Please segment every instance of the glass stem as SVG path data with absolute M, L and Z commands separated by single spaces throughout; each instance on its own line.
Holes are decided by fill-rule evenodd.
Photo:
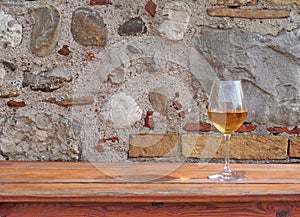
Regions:
M 223 176 L 231 176 L 232 170 L 231 172 L 230 165 L 230 140 L 231 134 L 226 134 L 224 135 L 225 139 L 225 145 L 226 143 L 225 152 L 225 163 L 224 167 Z

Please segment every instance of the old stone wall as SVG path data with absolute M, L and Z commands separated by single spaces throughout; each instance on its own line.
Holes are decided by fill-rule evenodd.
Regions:
M 232 136 L 231 158 L 244 162 L 296 162 L 300 155 L 300 0 L 294 0 L 114 0 L 0 0 L 0 160 L 84 161 L 217 161 L 224 157 L 224 146 L 220 136 L 208 120 L 207 113 L 208 96 L 213 80 L 217 78 L 240 79 L 243 83 L 248 105 L 248 117 L 243 126 Z

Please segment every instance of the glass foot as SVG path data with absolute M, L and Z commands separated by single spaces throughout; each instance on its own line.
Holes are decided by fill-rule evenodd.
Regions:
M 214 174 L 207 177 L 211 180 L 218 181 L 241 181 L 245 180 L 246 176 L 245 178 L 245 172 L 241 171 L 235 171 L 228 174 L 229 173 L 224 173 Z

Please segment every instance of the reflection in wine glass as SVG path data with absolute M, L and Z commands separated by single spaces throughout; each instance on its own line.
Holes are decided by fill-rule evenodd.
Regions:
M 209 99 L 208 112 L 208 116 L 213 124 L 224 136 L 226 143 L 225 163 L 224 170 L 219 174 L 214 174 L 209 176 L 209 179 L 224 181 L 245 180 L 245 175 L 241 172 L 234 172 L 231 170 L 229 161 L 230 159 L 230 140 L 231 134 L 237 130 L 243 123 L 247 117 L 247 111 L 244 97 L 242 87 L 242 81 L 225 81 L 215 80 L 213 84 Z

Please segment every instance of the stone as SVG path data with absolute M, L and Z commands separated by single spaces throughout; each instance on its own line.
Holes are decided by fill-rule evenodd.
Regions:
M 7 68 L 12 71 L 15 71 L 17 68 L 18 67 L 14 64 L 10 62 L 6 61 L 2 61 L 2 64 Z
M 259 41 L 263 43 L 267 46 L 272 48 L 274 47 L 276 51 L 283 50 L 284 52 L 293 55 L 290 57 L 295 57 L 296 61 L 300 59 L 300 49 L 299 42 L 300 26 L 292 31 L 282 31 L 275 36 L 270 36 L 266 35 L 262 36 L 259 37 Z M 299 76 L 299 71 L 298 74 Z
M 178 23 L 188 24 L 190 19 L 191 11 L 190 7 L 186 3 L 179 1 L 175 1 L 171 2 L 168 2 L 166 3 L 162 12 L 163 16 L 167 16 L 168 20 L 173 21 L 180 22 Z
M 125 73 L 124 69 L 123 69 L 118 68 L 114 70 L 109 74 L 108 79 L 112 84 L 119 84 L 125 81 Z
M 0 68 L 0 86 L 2 86 L 3 85 L 6 74 L 6 70 L 4 68 Z
M 240 18 L 257 19 L 271 19 L 288 18 L 290 15 L 290 11 L 285 9 L 242 9 L 222 8 L 210 8 L 206 11 L 209 16 L 220 17 Z
M 8 73 L 5 69 L 0 67 L 0 98 L 11 98 L 16 97 L 20 95 L 20 88 L 19 84 L 10 80 L 11 76 L 12 73 Z
M 191 14 L 191 10 L 187 4 L 183 2 L 176 1 L 176 2 L 172 1 L 174 2 L 168 2 L 165 4 L 163 12 L 162 12 L 164 16 L 167 16 L 167 20 L 163 21 L 159 28 L 159 32 L 163 35 L 172 40 L 182 40 L 187 29 L 189 22 Z
M 101 82 L 106 82 L 104 81 L 110 80 L 112 83 L 117 84 L 124 82 L 125 78 L 125 73 L 126 69 L 130 67 L 130 59 L 126 52 L 122 48 L 116 47 L 118 48 L 111 48 L 108 52 L 106 57 L 102 62 L 101 60 L 100 65 L 98 68 L 98 72 L 100 79 Z
M 55 48 L 57 44 L 61 26 L 61 16 L 58 10 L 53 6 L 50 5 L 46 7 L 39 7 L 32 10 L 35 23 L 33 27 L 31 38 L 31 51 L 37 56 L 43 57 L 51 54 Z
M 62 115 L 57 114 L 45 111 L 34 110 L 23 110 L 13 115 L 5 117 L 0 123 L 0 152 L 7 160 L 30 161 L 77 161 L 80 157 L 80 146 L 79 135 L 77 135 L 74 129 L 76 124 Z
M 113 95 L 106 104 L 102 107 L 101 112 L 102 117 L 106 120 L 112 121 L 111 122 L 113 126 L 113 127 L 117 129 L 130 127 L 136 123 L 137 121 L 141 120 L 142 115 L 142 111 L 138 105 L 137 104 L 134 98 L 127 94 L 123 92 L 120 92 Z
M 129 157 L 133 158 L 142 157 L 148 158 L 151 157 L 169 157 L 173 156 L 174 157 L 177 155 L 178 151 L 178 146 L 179 138 L 178 134 L 145 134 L 143 135 L 132 135 L 130 136 L 130 140 Z
M 167 62 L 166 57 L 165 58 L 163 54 L 160 50 L 156 50 L 154 54 L 153 60 L 154 64 L 154 69 L 158 70 L 163 67 L 166 63 Z
M 56 98 L 50 98 L 43 101 L 51 103 L 64 107 L 76 106 L 89 105 L 94 103 L 94 98 L 91 96 L 84 96 L 86 97 L 74 98 L 67 98 L 60 100 L 54 99 Z
M 124 24 L 120 26 L 118 32 L 121 36 L 126 35 L 132 35 L 143 34 L 147 32 L 147 29 L 144 21 L 139 17 L 134 17 L 136 18 L 132 18 L 124 23 Z
M 37 74 L 37 75 L 30 73 L 26 73 L 24 74 L 24 78 L 22 83 L 22 87 L 30 87 L 31 90 L 47 92 L 52 92 L 56 90 L 61 88 L 65 83 L 70 82 L 72 81 L 72 77 L 70 73 L 69 72 L 62 69 L 57 68 L 53 68 L 53 69 L 47 71 L 43 71 Z
M 210 89 L 212 86 L 213 82 L 217 77 L 215 71 L 215 70 L 211 64 L 205 57 L 199 50 L 201 46 L 202 45 L 198 44 L 197 38 L 193 38 L 195 39 L 194 45 L 195 47 L 191 46 L 188 59 L 188 66 L 192 74 L 195 78 L 195 79 L 199 81 L 206 92 L 208 94 L 210 93 Z
M 105 47 L 107 40 L 108 31 L 102 17 L 99 13 L 99 12 L 92 10 L 88 8 L 78 8 L 78 9 L 74 11 L 72 19 L 71 28 L 71 32 L 75 41 L 80 44 L 84 46 L 90 46 Z
M 2 48 L 9 47 L 16 47 L 21 43 L 22 39 L 22 27 L 12 15 L 4 13 L 1 9 L 0 12 L 0 45 Z
M 160 113 L 165 116 L 167 115 L 167 108 L 168 98 L 166 94 L 162 91 L 154 91 L 149 93 L 149 100 L 154 110 Z
M 210 93 L 211 83 L 214 78 L 222 78 L 232 80 L 243 80 L 243 86 L 248 107 L 248 122 L 254 122 L 259 125 L 267 124 L 269 126 L 298 126 L 300 122 L 299 100 L 300 96 L 300 75 L 299 71 L 300 59 L 300 51 L 299 40 L 300 28 L 290 31 L 283 31 L 276 36 L 255 34 L 238 29 L 232 29 L 224 30 L 207 28 L 203 27 L 199 33 L 194 35 L 190 57 L 190 71 L 201 83 L 207 93 Z M 208 65 L 204 63 L 209 63 L 210 68 L 202 68 Z
M 231 138 L 230 157 L 231 159 L 248 160 L 278 160 L 287 159 L 288 139 L 284 137 L 278 136 L 259 136 L 255 135 L 247 136 L 239 136 L 233 135 Z M 221 159 L 225 158 L 225 144 L 223 139 L 221 142 L 221 136 L 214 134 L 183 134 L 182 137 L 182 148 L 183 156 L 189 158 L 197 158 L 210 159 L 214 158 Z
M 132 45 L 127 45 L 127 50 L 132 53 L 137 54 L 141 54 L 144 52 L 140 49 L 139 49 Z

